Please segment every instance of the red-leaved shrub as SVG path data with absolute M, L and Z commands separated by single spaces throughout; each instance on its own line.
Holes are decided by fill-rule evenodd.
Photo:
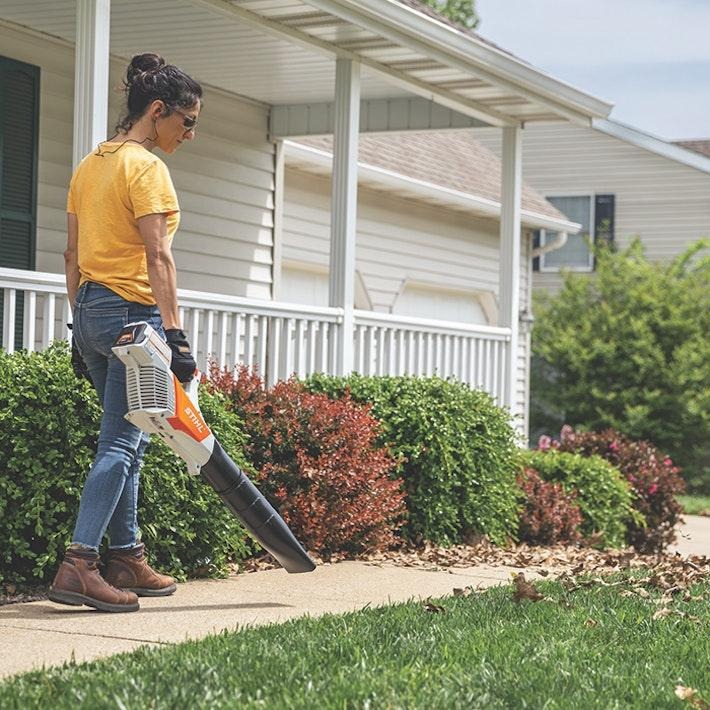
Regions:
M 580 539 L 579 527 L 582 522 L 582 515 L 579 506 L 575 503 L 576 493 L 566 493 L 561 483 L 548 482 L 542 479 L 534 469 L 525 468 L 518 478 L 517 483 L 524 495 L 524 507 L 521 513 L 518 530 L 519 539 L 534 545 L 549 545 L 559 543 L 574 543 Z
M 572 427 L 566 425 L 562 429 L 559 443 L 546 437 L 540 437 L 539 448 L 558 448 L 563 451 L 578 453 L 585 455 L 598 454 L 619 469 L 631 485 L 635 495 L 633 505 L 646 519 L 646 527 L 630 522 L 627 529 L 626 541 L 639 552 L 648 554 L 658 552 L 676 539 L 675 527 L 681 518 L 682 509 L 675 496 L 684 491 L 685 485 L 678 469 L 669 458 L 647 441 L 634 441 L 612 429 L 599 432 L 575 432 Z
M 257 470 L 260 488 L 279 509 L 284 519 L 307 549 L 327 558 L 336 553 L 352 554 L 386 549 L 396 541 L 395 531 L 402 524 L 405 510 L 402 482 L 391 477 L 397 462 L 386 449 L 375 444 L 381 425 L 370 413 L 370 407 L 355 403 L 348 395 L 333 401 L 325 395 L 309 393 L 294 377 L 268 388 L 257 374 L 242 366 L 231 372 L 213 367 L 210 374 L 211 385 L 226 394 L 234 410 L 244 422 L 249 441 L 244 454 Z

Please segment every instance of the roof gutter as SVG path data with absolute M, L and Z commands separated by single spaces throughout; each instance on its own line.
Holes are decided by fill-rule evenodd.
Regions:
M 368 180 L 388 189 L 403 191 L 424 199 L 435 200 L 483 217 L 500 219 L 501 207 L 500 202 L 420 180 L 378 167 L 358 162 L 358 175 L 361 180 Z M 332 169 L 332 153 L 286 140 L 284 143 L 286 160 L 299 160 L 315 166 Z M 576 233 L 581 229 L 581 224 L 557 219 L 528 210 L 521 210 L 521 220 L 525 226 L 536 229 L 545 229 L 566 234 L 569 232 Z
M 309 5 L 369 29 L 405 46 L 409 46 L 445 63 L 476 74 L 484 79 L 509 89 L 531 100 L 545 104 L 552 110 L 571 121 L 588 125 L 591 118 L 608 116 L 614 105 L 583 92 L 544 73 L 507 53 L 418 11 L 393 0 L 305 0 Z

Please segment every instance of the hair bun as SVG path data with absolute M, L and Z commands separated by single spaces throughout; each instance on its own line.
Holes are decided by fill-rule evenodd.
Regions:
M 164 66 L 166 63 L 162 56 L 152 53 L 144 53 L 133 57 L 128 67 L 125 82 L 127 87 L 137 80 L 141 80 L 145 81 L 147 75 L 153 75 Z

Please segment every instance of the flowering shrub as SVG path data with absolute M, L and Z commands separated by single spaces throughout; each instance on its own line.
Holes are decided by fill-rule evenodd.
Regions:
M 682 508 L 674 497 L 685 490 L 679 468 L 674 466 L 672 460 L 646 441 L 633 441 L 612 429 L 599 432 L 576 432 L 568 425 L 562 429 L 559 443 L 542 437 L 539 448 L 553 447 L 563 451 L 579 453 L 586 456 L 599 455 L 619 469 L 631 486 L 634 493 L 633 505 L 646 519 L 646 526 L 630 521 L 625 539 L 641 553 L 651 553 L 660 551 L 675 539 L 675 527 L 680 519 Z
M 280 510 L 284 519 L 307 549 L 326 557 L 336 553 L 350 554 L 384 549 L 395 542 L 395 530 L 401 525 L 405 509 L 401 480 L 390 478 L 398 463 L 384 447 L 375 444 L 381 428 L 367 406 L 356 404 L 347 394 L 338 400 L 330 400 L 326 395 L 309 393 L 296 379 L 280 382 L 269 390 L 258 375 L 241 366 L 234 372 L 212 368 L 210 378 L 212 386 L 226 394 L 235 412 L 244 422 L 248 440 L 244 453 L 257 470 L 260 488 Z
M 532 544 L 545 545 L 567 542 L 576 542 L 580 537 L 579 527 L 582 521 L 580 509 L 576 502 L 577 492 L 566 493 L 561 484 L 544 481 L 535 470 L 526 467 L 518 478 L 518 485 L 524 495 L 524 506 L 521 512 L 518 533 L 519 539 Z
M 643 518 L 632 507 L 632 493 L 628 484 L 618 470 L 599 456 L 583 456 L 551 448 L 547 451 L 523 451 L 523 464 L 536 471 L 543 480 L 561 485 L 567 495 L 574 494 L 582 516 L 580 532 L 583 537 L 588 538 L 603 546 L 616 547 L 623 545 L 628 521 L 635 516 L 642 522 Z

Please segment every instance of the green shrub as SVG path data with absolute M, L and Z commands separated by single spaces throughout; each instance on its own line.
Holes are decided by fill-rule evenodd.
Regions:
M 100 408 L 93 390 L 87 382 L 77 380 L 70 366 L 68 349 L 64 343 L 58 343 L 43 352 L 30 354 L 20 353 L 8 354 L 0 349 L 0 581 L 20 582 L 50 580 L 73 529 L 84 475 L 93 461 L 100 418 Z
M 531 438 L 535 441 L 540 434 L 555 435 L 565 423 L 588 432 L 612 428 L 631 439 L 648 441 L 668 454 L 683 469 L 691 492 L 710 491 L 710 318 L 710 258 L 701 255 L 710 245 L 707 240 L 698 242 L 669 264 L 650 263 L 644 256 L 640 242 L 634 242 L 627 250 L 617 253 L 604 249 L 597 250 L 596 273 L 592 275 L 568 273 L 559 294 L 541 297 L 536 304 L 536 324 L 533 335 L 534 366 L 532 372 Z
M 401 462 L 397 473 L 404 481 L 408 514 L 403 535 L 414 542 L 425 540 L 440 544 L 459 543 L 472 533 L 486 533 L 493 542 L 502 543 L 516 534 L 518 515 L 517 489 L 515 482 L 517 467 L 516 437 L 506 412 L 496 406 L 488 394 L 470 388 L 463 384 L 438 378 L 350 376 L 346 378 L 314 374 L 305 382 L 311 391 L 327 393 L 331 398 L 340 398 L 348 389 L 355 401 L 372 404 L 372 414 L 382 422 L 381 443 L 387 445 Z
M 72 533 L 84 478 L 93 460 L 101 413 L 95 393 L 88 383 L 76 379 L 70 365 L 67 344 L 56 343 L 42 353 L 0 353 L 0 557 L 0 582 L 50 582 Z M 152 558 L 180 577 L 199 571 L 223 572 L 228 558 L 244 556 L 249 548 L 242 529 L 209 487 L 187 473 L 185 464 L 155 440 L 149 445 L 142 473 L 142 493 L 139 508 L 139 522 Z M 199 399 L 206 418 L 236 461 L 243 465 L 239 452 L 242 440 L 238 433 L 238 420 L 224 410 L 220 398 L 202 392 Z
M 594 537 L 603 546 L 618 547 L 624 544 L 627 521 L 632 519 L 640 521 L 641 516 L 632 509 L 632 494 L 629 486 L 619 471 L 599 456 L 584 457 L 578 454 L 561 452 L 555 449 L 544 451 L 528 451 L 521 453 L 525 467 L 535 470 L 544 481 L 560 483 L 567 494 L 576 494 L 576 501 L 582 515 L 581 533 L 584 538 Z

